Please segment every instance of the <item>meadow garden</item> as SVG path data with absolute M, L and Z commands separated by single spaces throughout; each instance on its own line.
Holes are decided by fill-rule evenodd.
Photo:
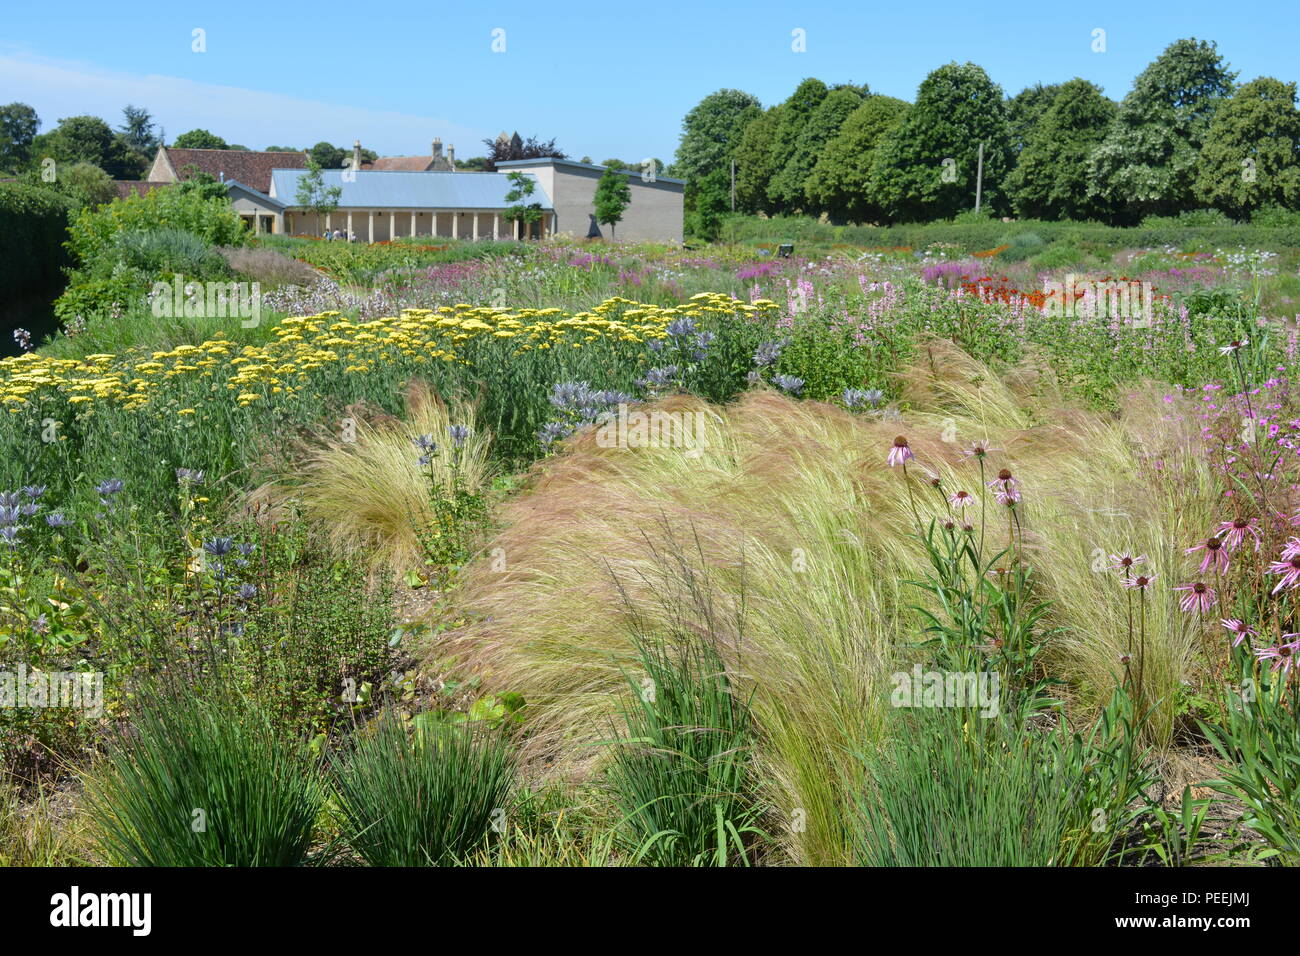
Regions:
M 1242 229 L 1251 245 L 1219 246 L 1186 224 L 1068 231 L 1045 223 L 936 227 L 909 245 L 869 246 L 814 227 L 789 250 L 753 237 L 689 248 L 571 241 L 361 245 L 285 237 L 245 240 L 225 203 L 174 188 L 81 214 L 69 233 L 82 268 L 61 304 L 106 281 L 142 294 L 0 365 L 0 656 L 16 706 L 0 708 L 0 855 L 9 865 L 1093 865 L 1294 864 L 1300 853 L 1295 594 L 1300 581 L 1300 413 L 1288 381 L 1299 343 L 1300 250 L 1284 231 Z M 148 280 L 177 271 L 201 283 L 236 278 L 261 282 L 263 315 L 158 318 Z M 104 238 L 138 220 L 187 224 L 114 244 Z

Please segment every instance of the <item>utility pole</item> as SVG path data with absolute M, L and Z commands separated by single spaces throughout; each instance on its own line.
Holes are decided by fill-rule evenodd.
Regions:
M 977 178 L 977 185 L 975 203 L 975 211 L 977 212 L 981 209 L 982 186 L 983 156 L 984 158 L 984 143 L 980 141 L 978 151 Z
M 735 162 L 733 158 L 730 162 L 730 206 L 731 212 L 735 213 Z

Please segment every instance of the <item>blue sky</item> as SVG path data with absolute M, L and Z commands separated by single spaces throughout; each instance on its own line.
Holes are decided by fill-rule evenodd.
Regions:
M 435 134 L 465 157 L 482 153 L 480 140 L 503 129 L 553 138 L 574 157 L 640 159 L 653 155 L 670 162 L 684 113 L 704 95 L 723 86 L 747 90 L 767 104 L 784 99 L 803 77 L 869 84 L 873 90 L 911 100 L 925 73 L 950 60 L 978 62 L 1009 95 L 1032 83 L 1085 77 L 1119 100 L 1142 68 L 1178 37 L 1212 39 L 1243 81 L 1265 74 L 1300 81 L 1294 45 L 1300 20 L 1296 1 L 1263 0 L 1249 5 L 1206 2 L 973 3 L 944 0 L 707 3 L 434 3 L 397 1 L 302 4 L 235 2 L 157 5 L 131 13 L 101 2 L 11 3 L 0 22 L 0 102 L 24 101 L 36 108 L 48 130 L 63 116 L 92 112 L 117 125 L 125 102 L 149 107 L 170 137 L 198 126 L 250 147 L 361 141 L 382 155 L 423 154 Z M 206 53 L 192 52 L 192 30 L 206 30 Z M 792 32 L 805 30 L 807 52 L 793 52 Z M 1095 29 L 1105 30 L 1105 52 L 1093 52 Z M 504 30 L 504 52 L 493 52 L 493 30 Z

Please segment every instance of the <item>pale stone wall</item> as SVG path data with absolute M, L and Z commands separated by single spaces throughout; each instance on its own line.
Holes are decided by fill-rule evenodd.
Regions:
M 628 175 L 631 201 L 624 212 L 622 221 L 615 225 L 612 235 L 616 239 L 681 242 L 683 238 L 684 197 L 682 184 L 661 181 L 645 183 L 638 171 Z M 611 238 L 611 227 L 594 223 L 594 197 L 601 170 L 557 164 L 553 166 L 524 167 L 527 171 L 535 173 L 552 200 L 556 217 L 555 232 L 581 238 L 588 236 L 595 229 L 605 238 Z

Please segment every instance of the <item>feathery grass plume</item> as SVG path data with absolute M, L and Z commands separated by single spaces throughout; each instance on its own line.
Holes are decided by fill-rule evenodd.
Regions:
M 674 396 L 644 410 L 707 411 L 703 439 L 695 449 L 602 447 L 587 433 L 535 468 L 530 490 L 502 504 L 502 529 L 487 549 L 505 561 L 476 561 L 466 572 L 462 596 L 471 624 L 451 639 L 466 665 L 488 674 L 487 684 L 528 698 L 535 746 L 556 748 L 573 764 L 626 691 L 621 670 L 633 651 L 624 622 L 608 612 L 627 596 L 646 615 L 666 616 L 655 589 L 689 588 L 723 606 L 744 600 L 746 622 L 744 661 L 726 661 L 750 706 L 761 743 L 755 756 L 772 816 L 801 826 L 767 826 L 781 850 L 800 863 L 839 864 L 853 858 L 848 823 L 862 769 L 849 755 L 882 734 L 883 684 L 891 670 L 912 663 L 923 628 L 912 608 L 927 565 L 903 481 L 910 483 L 924 518 L 946 515 L 948 506 L 914 467 L 904 479 L 882 453 L 903 432 L 919 464 L 939 478 L 942 489 L 980 488 L 979 459 L 962 455 L 977 440 L 987 445 L 985 481 L 1009 467 L 1019 481 L 1018 530 L 1041 599 L 1051 605 L 1043 629 L 1065 628 L 1036 659 L 1049 676 L 1060 677 L 1075 720 L 1091 720 L 1122 681 L 1128 591 L 1093 556 L 1127 547 L 1152 555 L 1176 553 L 1208 526 L 1211 472 L 1156 400 L 1133 400 L 1119 419 L 1079 411 L 1062 402 L 1051 376 L 1029 367 L 999 375 L 945 342 L 932 342 L 903 373 L 904 420 L 859 416 L 833 406 L 754 389 L 729 406 L 711 408 L 692 396 Z M 1189 673 L 1191 635 L 1170 594 L 1156 586 L 1147 592 L 1146 700 L 1159 703 L 1142 730 L 1148 742 L 1166 744 L 1172 733 L 1172 696 Z M 990 554 L 1007 546 L 1006 507 L 990 505 L 982 524 Z M 680 612 L 686 625 L 704 635 L 710 627 L 697 602 Z M 974 506 L 964 510 L 978 527 L 982 518 Z M 1166 477 L 1154 466 L 1165 455 Z
M 414 382 L 407 388 L 405 421 L 385 417 L 373 423 L 354 416 L 346 433 L 322 433 L 304 451 L 303 457 L 283 479 L 254 493 L 282 507 L 296 499 L 303 517 L 325 532 L 335 546 L 348 553 L 364 554 L 376 570 L 406 571 L 420 565 L 423 553 L 420 536 L 436 524 L 429 492 L 430 475 L 450 493 L 457 478 L 453 471 L 453 456 L 461 488 L 475 493 L 485 488 L 491 473 L 489 458 L 492 434 L 476 426 L 474 405 L 454 400 L 449 405 L 423 383 Z M 424 465 L 414 440 L 433 435 L 439 448 Z M 467 428 L 459 445 L 448 439 L 452 424 Z
M 964 448 L 979 439 L 992 439 L 988 460 L 994 476 L 1003 462 L 1009 462 L 1027 499 L 1021 509 L 1025 543 L 1041 597 L 1052 604 L 1047 623 L 1065 629 L 1044 651 L 1041 659 L 1051 675 L 1068 682 L 1064 691 L 1090 714 L 1098 713 L 1124 675 L 1123 656 L 1128 652 L 1129 600 L 1120 575 L 1109 569 L 1108 555 L 1123 550 L 1156 558 L 1145 574 L 1161 573 L 1160 583 L 1131 598 L 1136 621 L 1139 600 L 1144 601 L 1145 641 L 1140 667 L 1135 646 L 1132 674 L 1142 673 L 1142 699 L 1153 709 L 1141 724 L 1145 742 L 1164 750 L 1172 744 L 1178 698 L 1185 682 L 1195 677 L 1196 623 L 1178 611 L 1177 595 L 1162 585 L 1172 568 L 1164 556 L 1181 556 L 1187 540 L 1205 536 L 1218 520 L 1218 484 L 1200 443 L 1199 428 L 1190 400 L 1176 399 L 1152 385 L 1139 385 L 1128 395 L 1119 417 L 1087 413 L 1065 404 L 1050 374 L 1029 364 L 999 377 L 944 341 L 929 342 L 914 365 L 903 372 L 905 400 L 914 406 L 908 417 L 908 435 L 940 435 L 953 439 L 948 449 Z M 967 467 L 921 456 L 951 489 Z
M 318 762 L 303 741 L 290 737 L 235 692 L 221 689 L 209 696 L 175 696 L 154 690 L 143 695 L 131 731 L 121 733 L 100 771 L 92 773 L 87 783 L 88 808 L 102 853 L 112 865 L 147 866 L 295 866 L 308 862 L 314 825 L 324 801 Z
M 335 775 L 344 839 L 369 864 L 375 866 L 440 866 L 453 864 L 476 849 L 487 836 L 495 813 L 503 814 L 514 776 L 513 754 L 507 740 L 495 731 L 472 724 L 445 724 L 417 719 L 410 729 L 396 716 L 388 713 L 360 732 L 340 761 Z
M 625 737 L 614 741 L 609 778 L 621 814 L 620 835 L 635 862 L 663 866 L 715 865 L 750 862 L 760 809 L 755 798 L 752 773 L 753 725 L 746 702 L 736 697 L 722 660 L 710 645 L 702 642 L 670 643 L 638 633 L 639 671 L 627 674 L 634 701 L 624 706 Z

